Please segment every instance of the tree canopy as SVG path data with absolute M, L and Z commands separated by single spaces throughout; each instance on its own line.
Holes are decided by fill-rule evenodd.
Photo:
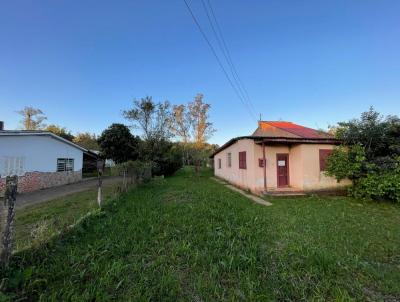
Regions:
M 137 160 L 138 154 L 139 138 L 132 135 L 128 127 L 122 124 L 113 123 L 110 127 L 103 131 L 98 140 L 99 145 L 101 149 L 101 154 L 104 158 L 111 159 L 117 163 L 121 163 L 130 160 Z

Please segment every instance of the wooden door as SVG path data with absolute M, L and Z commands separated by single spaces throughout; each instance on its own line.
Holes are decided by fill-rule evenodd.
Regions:
M 277 183 L 278 187 L 285 187 L 289 185 L 289 159 L 288 154 L 277 154 Z

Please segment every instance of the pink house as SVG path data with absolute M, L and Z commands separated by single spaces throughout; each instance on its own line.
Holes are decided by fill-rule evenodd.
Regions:
M 350 184 L 349 181 L 338 182 L 333 178 L 325 175 L 325 165 L 326 159 L 331 153 L 334 147 L 340 143 L 339 141 L 327 133 L 288 122 L 278 121 L 260 121 L 258 127 L 252 135 L 233 138 L 213 153 L 215 175 L 241 188 L 248 189 L 257 194 L 264 192 L 311 191 L 340 189 Z

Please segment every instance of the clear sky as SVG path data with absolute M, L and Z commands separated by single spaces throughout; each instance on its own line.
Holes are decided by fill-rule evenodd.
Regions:
M 17 128 L 19 116 L 14 112 L 28 105 L 41 108 L 48 117 L 48 123 L 63 125 L 74 132 L 83 131 L 99 133 L 113 122 L 124 122 L 120 111 L 129 107 L 132 99 L 150 95 L 157 101 L 168 100 L 174 104 L 190 102 L 199 91 L 212 106 L 211 117 L 217 131 L 211 142 L 221 144 L 233 136 L 250 134 L 256 127 L 256 121 L 249 115 L 232 90 L 190 16 L 183 0 L 111 1 L 10 1 L 0 0 L 0 119 L 5 121 L 7 129 Z M 371 105 L 384 114 L 400 114 L 400 1 L 373 0 L 313 1 L 266 0 L 252 1 L 211 0 L 217 17 L 235 64 L 257 111 L 266 120 L 286 120 L 316 128 L 326 128 L 330 124 L 356 117 Z M 188 0 L 207 34 L 213 37 L 200 0 Z

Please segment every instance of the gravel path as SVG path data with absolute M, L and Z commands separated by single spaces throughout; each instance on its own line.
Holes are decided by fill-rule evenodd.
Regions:
M 71 194 L 96 188 L 98 183 L 97 178 L 91 178 L 89 179 L 84 179 L 79 182 L 61 186 L 54 187 L 33 192 L 29 193 L 19 194 L 17 195 L 16 206 L 18 208 L 24 207 L 24 206 L 43 202 L 65 196 Z M 117 183 L 122 182 L 122 177 L 104 177 L 103 180 L 103 186 L 109 186 Z

